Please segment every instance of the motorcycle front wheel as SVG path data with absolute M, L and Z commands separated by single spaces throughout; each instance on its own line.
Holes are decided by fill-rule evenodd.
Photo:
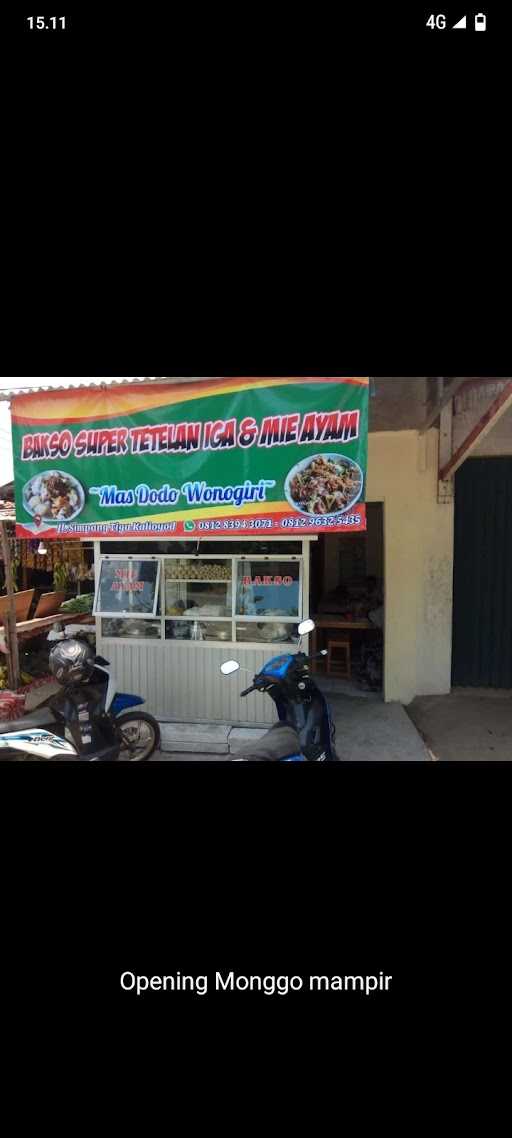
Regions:
M 126 713 L 116 718 L 116 726 L 120 735 L 121 743 L 118 759 L 124 761 L 140 762 L 149 759 L 160 744 L 160 733 L 157 721 L 147 713 L 134 711 Z

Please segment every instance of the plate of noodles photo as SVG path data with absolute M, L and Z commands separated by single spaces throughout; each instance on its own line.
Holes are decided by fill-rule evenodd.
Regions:
M 290 471 L 286 479 L 284 489 L 287 500 L 294 510 L 310 517 L 322 516 L 327 517 L 338 515 L 352 508 L 362 495 L 364 480 L 362 470 L 354 460 L 339 454 L 318 454 L 301 461 Z
M 79 515 L 85 505 L 85 491 L 80 482 L 71 475 L 61 471 L 54 470 L 35 475 L 25 485 L 23 489 L 23 504 L 28 513 L 35 517 L 50 521 L 70 520 Z

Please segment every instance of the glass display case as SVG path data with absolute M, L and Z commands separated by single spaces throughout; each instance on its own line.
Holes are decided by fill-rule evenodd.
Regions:
M 164 572 L 165 604 L 165 615 L 193 619 L 209 619 L 222 617 L 232 619 L 232 566 L 230 560 L 222 561 L 199 559 L 185 559 L 166 562 Z
M 94 611 L 107 616 L 133 618 L 156 615 L 158 606 L 161 565 L 159 558 L 144 556 L 124 558 L 108 556 L 102 559 L 96 592 Z
M 268 621 L 260 623 L 253 622 L 235 621 L 235 636 L 237 643 L 258 643 L 262 644 L 281 643 L 297 644 L 299 639 L 298 625 L 279 621 Z
M 170 559 L 165 561 L 164 572 L 164 592 L 165 640 L 202 641 L 230 641 L 232 637 L 232 558 L 216 559 L 199 557 Z
M 232 635 L 232 628 L 231 621 L 197 620 L 175 620 L 165 619 L 165 639 L 170 640 L 201 641 L 207 641 L 230 642 Z
M 296 561 L 250 559 L 237 562 L 237 579 L 236 616 L 300 618 L 300 562 Z
M 101 580 L 106 586 L 98 592 L 97 615 L 102 617 L 102 636 L 127 639 L 161 639 L 165 641 L 247 644 L 298 643 L 297 627 L 302 617 L 302 556 L 245 556 L 239 552 L 231 556 L 209 556 L 200 554 L 194 557 L 164 555 L 147 559 L 160 564 L 159 574 L 152 570 L 158 596 L 154 601 L 153 613 L 144 619 L 141 610 L 130 615 L 125 611 L 115 620 L 111 597 L 120 591 L 141 592 L 136 586 L 142 569 L 136 579 L 132 565 L 126 574 L 126 559 L 113 557 L 105 558 L 108 565 L 101 569 Z M 101 608 L 102 601 L 111 608 Z
M 192 581 L 198 580 L 208 583 L 219 581 L 231 582 L 232 576 L 231 558 L 216 559 L 201 557 L 193 558 L 179 558 L 166 560 L 165 567 L 165 576 L 167 580 Z
M 129 618 L 115 618 L 111 619 L 103 618 L 101 622 L 101 628 L 102 636 L 112 638 L 150 639 L 153 640 L 161 638 L 161 620 L 145 620 L 128 617 Z

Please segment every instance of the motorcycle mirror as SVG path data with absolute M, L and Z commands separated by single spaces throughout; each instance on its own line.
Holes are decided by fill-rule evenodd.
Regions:
M 313 631 L 315 627 L 314 620 L 308 619 L 299 624 L 298 628 L 298 632 L 300 637 L 307 635 Z
M 234 660 L 230 660 L 222 664 L 220 668 L 221 673 L 226 676 L 231 674 L 239 670 L 240 666 L 238 662 Z

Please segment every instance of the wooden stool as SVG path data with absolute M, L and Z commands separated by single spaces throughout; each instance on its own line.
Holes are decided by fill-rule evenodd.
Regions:
M 343 639 L 345 640 L 329 641 L 328 646 L 328 653 L 327 674 L 336 674 L 344 678 L 351 679 L 351 644 L 349 639 Z M 336 659 L 333 655 L 338 650 L 342 650 L 344 654 L 345 658 L 344 662 Z

